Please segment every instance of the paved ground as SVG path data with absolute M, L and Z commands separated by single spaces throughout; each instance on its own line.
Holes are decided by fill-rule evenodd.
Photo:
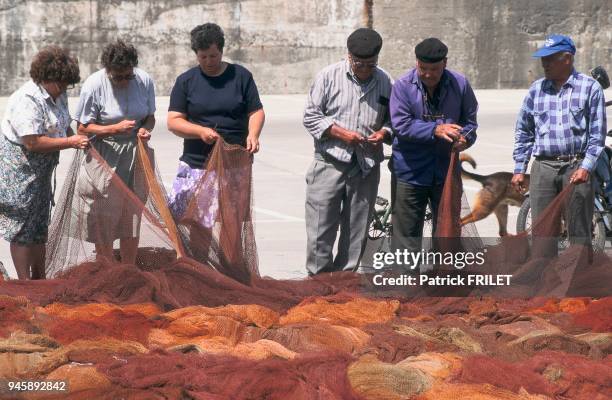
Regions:
M 254 162 L 254 202 L 256 221 L 256 234 L 261 274 L 278 278 L 298 278 L 304 276 L 305 244 L 304 209 L 305 187 L 304 175 L 312 159 L 312 140 L 302 127 L 301 120 L 305 95 L 262 96 L 267 118 L 261 141 L 261 150 Z M 499 171 L 512 171 L 512 155 L 513 131 L 516 115 L 526 90 L 482 90 L 476 92 L 480 104 L 478 140 L 475 146 L 468 151 L 478 163 L 477 171 L 484 174 Z M 177 162 L 182 146 L 182 141 L 167 131 L 165 117 L 169 98 L 159 97 L 158 101 L 157 124 L 150 144 L 156 150 L 158 166 L 166 186 L 170 185 L 176 171 Z M 489 237 L 497 235 L 497 221 L 491 216 L 476 224 L 480 235 Z M 11 275 L 15 276 L 7 242 L 0 240 L 0 258 Z M 72 156 L 71 151 L 64 151 L 58 170 L 58 193 Z M 384 167 L 379 191 L 382 196 L 388 197 L 390 190 L 390 174 Z M 469 201 L 480 187 L 475 181 L 465 181 L 465 189 Z M 517 208 L 510 208 L 509 231 L 514 232 Z M 0 98 L 0 115 L 4 114 L 6 98 Z M 71 111 L 74 107 L 75 99 L 71 99 Z M 607 91 L 607 98 L 612 97 L 612 91 Z

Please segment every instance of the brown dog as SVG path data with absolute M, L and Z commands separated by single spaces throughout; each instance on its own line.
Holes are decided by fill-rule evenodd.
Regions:
M 498 172 L 485 176 L 466 171 L 461 167 L 462 177 L 474 180 L 482 184 L 483 189 L 478 192 L 471 206 L 472 212 L 461 219 L 462 226 L 471 222 L 475 222 L 483 219 L 494 212 L 499 222 L 499 235 L 503 236 L 507 235 L 507 229 L 508 205 L 520 207 L 526 197 L 516 190 L 511 184 L 513 173 L 509 172 Z M 475 169 L 477 164 L 472 157 L 467 154 L 463 153 L 460 156 L 461 165 L 465 161 Z M 525 174 L 525 185 L 529 187 L 529 174 Z

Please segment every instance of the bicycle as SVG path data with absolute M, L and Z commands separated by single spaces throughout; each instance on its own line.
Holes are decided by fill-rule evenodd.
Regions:
M 368 239 L 373 240 L 384 238 L 391 239 L 393 232 L 393 228 L 391 220 L 392 206 L 391 202 L 383 197 L 377 196 L 374 211 L 368 226 Z M 423 237 L 431 236 L 433 228 L 433 215 L 429 203 L 426 210 L 424 222 Z
M 390 251 L 390 244 L 393 233 L 393 228 L 391 220 L 392 209 L 392 205 L 390 201 L 383 197 L 377 195 L 375 203 L 375 208 L 368 226 L 367 239 L 373 241 L 381 239 L 378 251 Z M 431 237 L 433 232 L 433 214 L 429 203 L 426 210 L 424 222 L 423 237 Z M 384 160 L 388 161 L 391 159 L 391 155 L 385 155 Z

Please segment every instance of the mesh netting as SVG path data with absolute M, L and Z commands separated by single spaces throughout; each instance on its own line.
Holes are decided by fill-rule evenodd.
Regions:
M 192 198 L 188 200 L 186 211 L 176 222 L 168 206 L 168 197 L 154 163 L 154 152 L 139 141 L 132 174 L 122 177 L 113 170 L 93 147 L 76 153 L 68 172 L 49 231 L 46 272 L 48 276 L 55 276 L 85 262 L 94 260 L 112 263 L 119 261 L 130 262 L 130 241 L 137 250 L 135 259 L 138 266 L 152 268 L 186 257 L 199 261 L 240 282 L 248 283 L 252 276 L 258 276 L 257 258 L 251 214 L 251 155 L 238 146 L 228 145 L 221 141 L 213 150 L 201 179 L 196 185 Z M 112 254 L 103 251 L 106 247 L 113 248 Z
M 460 224 L 470 210 L 462 186 L 457 157 L 453 155 L 440 207 L 433 248 L 450 253 L 487 251 L 487 258 L 477 269 L 434 264 L 427 276 L 511 274 L 511 287 L 447 287 L 382 290 L 372 283 L 372 276 L 343 272 L 325 273 L 303 280 L 277 280 L 259 277 L 251 208 L 251 156 L 243 148 L 217 143 L 193 196 L 178 219 L 167 206 L 167 196 L 155 168 L 153 151 L 139 143 L 133 176 L 120 179 L 93 149 L 75 154 L 50 231 L 47 272 L 50 279 L 43 281 L 0 281 L 0 383 L 7 379 L 66 380 L 70 393 L 48 394 L 44 398 L 95 399 L 432 399 L 484 399 L 539 400 L 551 398 L 600 399 L 612 397 L 612 304 L 609 295 L 612 266 L 607 256 L 577 245 L 562 249 L 559 257 L 549 256 L 551 239 L 559 234 L 573 186 L 563 191 L 526 232 L 490 243 L 480 238 L 473 224 Z M 131 255 L 128 249 L 121 250 L 120 239 L 137 240 L 135 263 L 126 262 Z M 0 387 L 0 397 L 21 398 L 7 393 L 5 387 Z M 115 242 L 109 255 L 107 244 Z
M 612 290 L 607 283 L 612 277 L 612 261 L 603 251 L 593 255 L 592 245 L 585 245 L 585 238 L 561 242 L 559 238 L 564 235 L 563 226 L 568 219 L 570 200 L 574 194 L 575 185 L 567 185 L 538 217 L 526 231 L 499 238 L 481 239 L 473 223 L 469 221 L 461 223 L 471 211 L 463 190 L 458 154 L 453 153 L 442 196 L 435 235 L 436 251 L 456 253 L 486 253 L 485 262 L 477 267 L 468 266 L 463 270 L 457 272 L 457 265 L 437 265 L 429 275 L 434 276 L 442 276 L 449 273 L 454 276 L 481 275 L 484 280 L 487 276 L 506 275 L 511 276 L 512 284 L 499 287 L 493 284 L 484 290 L 476 285 L 450 288 L 446 287 L 426 290 L 426 294 L 453 295 L 474 295 L 486 293 L 498 296 L 524 297 L 529 296 L 609 296 Z
M 150 161 L 153 156 L 153 150 L 145 151 L 143 145 L 139 144 L 132 174 L 124 179 L 114 172 L 96 150 L 92 147 L 85 151 L 77 151 L 67 173 L 67 177 L 49 228 L 49 239 L 47 244 L 46 275 L 53 277 L 87 261 L 95 260 L 113 264 L 127 254 L 117 254 L 116 250 L 109 254 L 104 254 L 99 246 L 111 246 L 118 240 L 137 240 L 137 247 L 141 248 L 140 255 L 147 259 L 150 263 L 158 265 L 161 260 L 151 260 L 151 249 L 162 256 L 171 252 L 168 258 L 173 259 L 185 253 L 178 237 L 178 230 L 172 218 L 168 218 L 167 204 L 160 178 L 156 180 Z M 137 256 L 138 264 L 143 265 L 143 261 Z
M 253 228 L 251 203 L 252 197 L 252 179 L 251 172 L 252 156 L 239 145 L 230 146 L 222 143 L 214 147 L 207 163 L 207 167 L 199 183 L 183 217 L 180 222 L 188 228 L 189 234 L 188 242 L 194 258 L 206 261 L 220 272 L 243 283 L 249 283 L 252 277 L 258 276 L 257 255 Z
M 88 300 L 131 302 L 154 301 L 165 309 L 197 304 L 215 305 L 250 302 L 277 307 L 280 303 L 293 304 L 309 294 L 337 292 L 344 285 L 364 291 L 374 289 L 368 281 L 349 274 L 329 280 L 328 287 L 324 279 L 292 283 L 259 278 L 251 208 L 251 155 L 239 146 L 230 146 L 220 141 L 211 154 L 208 164 L 178 219 L 174 218 L 167 205 L 167 196 L 155 167 L 153 151 L 140 143 L 137 148 L 136 163 L 132 176 L 123 179 L 113 172 L 94 149 L 77 153 L 70 169 L 50 231 L 47 273 L 51 276 L 64 275 L 73 285 L 51 299 L 72 302 Z M 422 287 L 405 294 L 413 296 L 462 296 L 487 293 L 506 296 L 565 295 L 601 296 L 610 294 L 606 283 L 611 276 L 611 262 L 602 252 L 594 256 L 589 245 L 569 244 L 557 258 L 557 244 L 574 186 L 569 184 L 526 232 L 493 240 L 482 240 L 472 222 L 461 223 L 470 210 L 462 185 L 458 153 L 453 153 L 442 196 L 432 248 L 440 254 L 489 254 L 481 265 L 464 268 L 435 258 L 427 274 L 432 277 L 479 275 L 486 276 L 502 275 L 512 276 L 513 284 L 499 287 L 476 285 Z M 137 243 L 135 266 L 116 262 L 130 252 L 123 249 L 123 240 Z M 70 268 L 80 265 L 89 272 L 70 274 Z M 103 249 L 113 243 L 121 245 L 110 255 Z M 100 279 L 88 280 L 88 274 L 96 274 Z M 118 298 L 115 288 L 119 285 L 123 287 Z
M 473 222 L 462 224 L 462 218 L 471 213 L 471 211 L 463 189 L 460 166 L 459 153 L 453 152 L 451 158 L 447 175 L 445 179 L 444 187 L 440 203 L 435 236 L 442 239 L 452 239 L 461 238 L 460 245 L 467 250 L 472 249 L 481 249 L 483 245 L 479 238 L 477 230 Z

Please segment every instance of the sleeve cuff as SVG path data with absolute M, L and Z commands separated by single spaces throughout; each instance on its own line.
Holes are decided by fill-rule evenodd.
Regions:
M 325 117 L 318 122 L 312 132 L 313 137 L 318 140 L 325 140 L 324 134 L 328 128 L 329 128 L 333 125 L 334 121 L 330 118 Z
M 263 109 L 263 105 L 260 103 L 257 104 L 251 107 L 247 110 L 247 114 L 250 114 L 260 110 L 261 109 Z
M 84 125 L 92 123 L 92 122 L 96 121 L 96 118 L 93 116 L 86 115 L 84 116 L 80 116 L 77 120 L 79 123 Z
M 514 170 L 514 174 L 525 174 L 527 170 L 528 162 L 516 162 L 515 165 Z
M 468 134 L 464 136 L 466 140 L 470 146 L 474 144 L 476 140 L 475 134 L 476 136 L 475 130 L 473 130 L 468 133 Z
M 584 159 L 581 164 L 581 168 L 583 168 L 590 172 L 592 171 L 596 163 L 596 158 L 590 155 L 587 155 Z
M 184 109 L 180 109 L 182 108 L 170 106 L 168 109 L 168 112 L 176 112 L 187 115 L 187 111 Z
M 430 140 L 434 140 L 435 138 L 435 131 L 437 127 L 437 126 L 442 124 L 442 122 L 438 121 L 436 121 L 432 128 L 431 133 Z

